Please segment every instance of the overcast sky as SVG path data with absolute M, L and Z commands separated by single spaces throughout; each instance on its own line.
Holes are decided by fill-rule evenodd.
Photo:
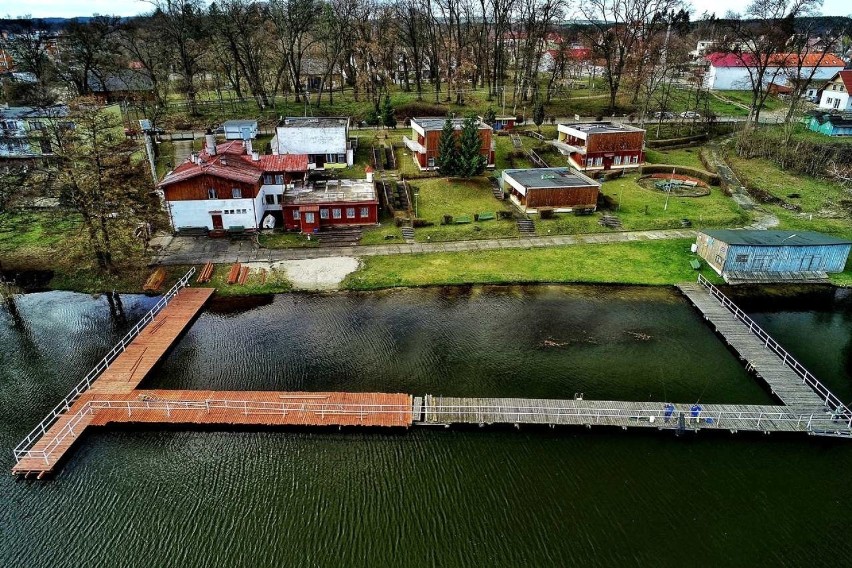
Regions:
M 16 17 L 29 14 L 35 17 L 63 17 L 90 16 L 95 13 L 128 16 L 150 11 L 151 7 L 149 3 L 138 0 L 37 0 L 28 2 L 19 0 L 0 0 L 0 16 L 10 15 Z M 749 0 L 692 0 L 694 20 L 698 18 L 705 11 L 714 12 L 721 17 L 728 10 L 741 11 Z M 835 15 L 846 16 L 852 14 L 852 8 L 848 0 L 824 0 L 822 11 L 823 15 Z

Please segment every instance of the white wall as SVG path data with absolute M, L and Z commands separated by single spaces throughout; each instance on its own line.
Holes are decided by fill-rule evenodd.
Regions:
M 710 89 L 719 90 L 752 90 L 752 79 L 747 68 L 741 67 L 720 67 L 710 66 L 705 78 L 705 86 Z M 779 84 L 786 83 L 788 75 L 795 76 L 795 70 L 788 71 L 775 67 L 771 67 L 766 69 L 763 79 L 765 84 L 772 82 Z M 817 81 L 829 79 L 842 69 L 837 67 L 819 67 L 814 73 L 813 80 Z M 800 73 L 801 77 L 808 77 L 813 69 L 803 67 Z
M 256 218 L 256 211 L 259 216 L 262 212 L 262 191 L 256 199 L 200 200 L 172 201 L 168 203 L 173 224 L 175 230 L 181 227 L 205 227 L 209 230 L 213 230 L 211 211 L 218 211 L 222 212 L 223 225 L 226 230 L 230 226 L 242 226 L 248 228 L 256 228 L 263 216 Z M 246 209 L 246 213 L 224 214 L 225 210 L 241 210 Z
M 332 127 L 277 127 L 276 136 L 272 141 L 273 154 L 347 154 L 346 127 L 341 125 Z
M 833 91 L 828 90 L 823 91 L 819 106 L 822 109 L 829 110 L 836 109 L 842 111 L 847 111 L 852 110 L 852 100 L 850 100 L 848 92 Z M 835 106 L 835 101 L 839 99 L 841 101 Z

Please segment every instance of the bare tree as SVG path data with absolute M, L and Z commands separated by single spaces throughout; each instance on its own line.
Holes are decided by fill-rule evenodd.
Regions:
M 97 16 L 86 22 L 72 21 L 68 26 L 63 37 L 63 62 L 58 68 L 59 75 L 80 95 L 85 96 L 92 92 L 93 83 L 98 84 L 105 90 L 107 76 L 121 67 L 118 37 L 121 24 L 120 18 L 113 16 Z
M 317 0 L 272 0 L 269 4 L 270 15 L 275 22 L 277 29 L 286 47 L 286 54 L 290 78 L 295 94 L 295 101 L 300 102 L 303 90 L 301 83 L 303 57 L 314 41 L 311 35 L 316 24 L 319 11 Z
M 34 87 L 26 96 L 26 100 L 22 101 L 35 106 L 49 106 L 55 99 L 50 91 L 55 77 L 55 67 L 53 61 L 48 52 L 48 37 L 46 33 L 48 26 L 44 21 L 25 17 L 14 22 L 11 26 L 12 37 L 6 41 L 6 47 L 20 71 L 31 73 L 36 81 Z

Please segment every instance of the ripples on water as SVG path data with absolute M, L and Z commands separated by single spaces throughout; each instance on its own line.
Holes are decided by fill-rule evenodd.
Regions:
M 850 497 L 847 475 L 852 458 L 849 445 L 804 438 L 704 436 L 676 439 L 666 434 L 575 430 L 439 430 L 421 428 L 406 432 L 313 430 L 210 432 L 171 430 L 112 430 L 95 433 L 78 446 L 57 478 L 49 483 L 16 482 L 0 474 L 0 566 L 529 566 L 675 564 L 811 565 L 833 562 L 851 553 L 845 519 Z M 570 396 L 579 389 L 590 398 L 661 398 L 765 403 L 768 399 L 686 304 L 665 290 L 586 288 L 472 288 L 342 296 L 281 295 L 243 312 L 229 302 L 214 302 L 148 382 L 156 387 L 390 390 L 481 396 Z M 112 327 L 104 299 L 52 292 L 18 299 L 19 327 L 8 310 L 1 310 L 0 443 L 10 449 L 124 332 L 122 326 Z M 150 298 L 124 297 L 133 322 L 151 305 Z M 12 467 L 11 451 L 2 452 L 0 469 Z

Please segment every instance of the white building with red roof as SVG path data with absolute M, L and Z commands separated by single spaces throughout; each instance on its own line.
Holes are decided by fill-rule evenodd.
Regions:
M 790 53 L 780 53 L 770 56 L 762 81 L 767 85 L 771 83 L 783 84 L 789 79 L 810 78 L 815 81 L 826 80 L 845 68 L 844 60 L 832 54 L 812 53 L 803 55 Z M 705 87 L 712 90 L 751 90 L 756 79 L 755 75 L 758 57 L 750 53 L 732 53 L 716 52 L 706 56 L 707 67 L 704 78 Z
M 849 95 L 852 90 L 852 70 L 843 70 L 838 72 L 828 80 L 823 89 L 819 105 L 821 109 L 832 110 L 836 110 L 842 112 L 848 112 L 852 111 L 852 100 Z
M 283 220 L 282 207 L 285 192 L 305 183 L 309 157 L 305 154 L 261 155 L 251 150 L 250 142 L 234 141 L 217 145 L 213 135 L 208 133 L 204 149 L 167 174 L 158 185 L 163 195 L 174 230 L 203 229 L 210 231 L 221 231 L 259 228 L 267 215 L 271 215 L 280 227 Z

